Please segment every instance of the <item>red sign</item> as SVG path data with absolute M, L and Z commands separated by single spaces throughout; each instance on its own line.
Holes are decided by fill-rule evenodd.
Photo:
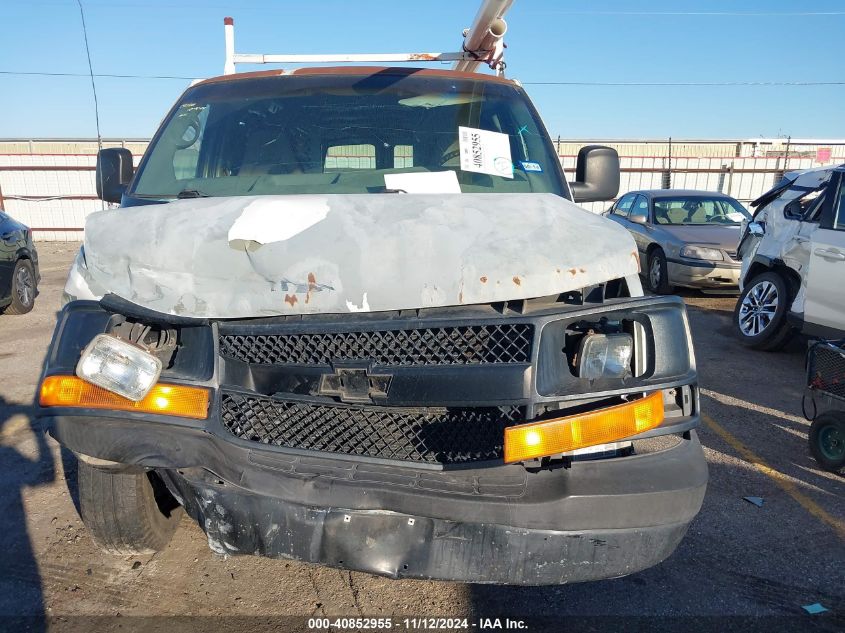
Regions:
M 816 157 L 816 163 L 826 163 L 831 160 L 832 150 L 831 148 L 817 148 Z

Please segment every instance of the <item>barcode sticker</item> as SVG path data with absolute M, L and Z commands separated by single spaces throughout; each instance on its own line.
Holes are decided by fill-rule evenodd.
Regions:
M 513 178 L 513 165 L 511 157 L 509 136 L 506 134 L 473 128 L 459 127 L 460 166 L 462 171 L 482 173 L 508 178 Z

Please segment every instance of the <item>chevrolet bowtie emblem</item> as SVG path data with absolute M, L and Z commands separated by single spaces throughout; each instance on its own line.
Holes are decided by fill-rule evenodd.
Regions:
M 385 374 L 370 374 L 366 368 L 335 368 L 334 373 L 321 375 L 318 392 L 321 395 L 339 397 L 343 402 L 356 403 L 372 403 L 374 397 L 387 397 L 393 375 Z

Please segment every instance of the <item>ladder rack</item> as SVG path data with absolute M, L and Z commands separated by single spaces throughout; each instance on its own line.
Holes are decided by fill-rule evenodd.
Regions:
M 455 52 L 435 52 L 368 54 L 314 54 L 308 55 L 236 53 L 234 41 L 234 20 L 230 17 L 224 18 L 225 54 L 224 74 L 235 74 L 237 64 L 254 64 L 277 63 L 283 64 L 316 63 L 392 63 L 415 62 L 455 62 L 452 69 L 467 72 L 476 72 L 481 64 L 486 64 L 500 75 L 504 74 L 504 37 L 508 26 L 502 17 L 515 0 L 483 0 L 472 26 L 464 31 L 463 51 Z

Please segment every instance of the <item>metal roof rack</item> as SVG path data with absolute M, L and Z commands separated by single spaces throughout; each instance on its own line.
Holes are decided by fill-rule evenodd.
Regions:
M 515 0 L 483 0 L 471 27 L 464 30 L 462 50 L 458 52 L 421 52 L 417 53 L 304 55 L 236 53 L 234 43 L 234 20 L 230 17 L 224 18 L 225 54 L 224 75 L 236 73 L 236 64 L 253 64 L 276 63 L 288 64 L 309 63 L 390 63 L 413 62 L 454 62 L 453 70 L 475 73 L 483 63 L 495 70 L 498 76 L 504 76 L 504 36 L 508 28 L 503 16 Z

